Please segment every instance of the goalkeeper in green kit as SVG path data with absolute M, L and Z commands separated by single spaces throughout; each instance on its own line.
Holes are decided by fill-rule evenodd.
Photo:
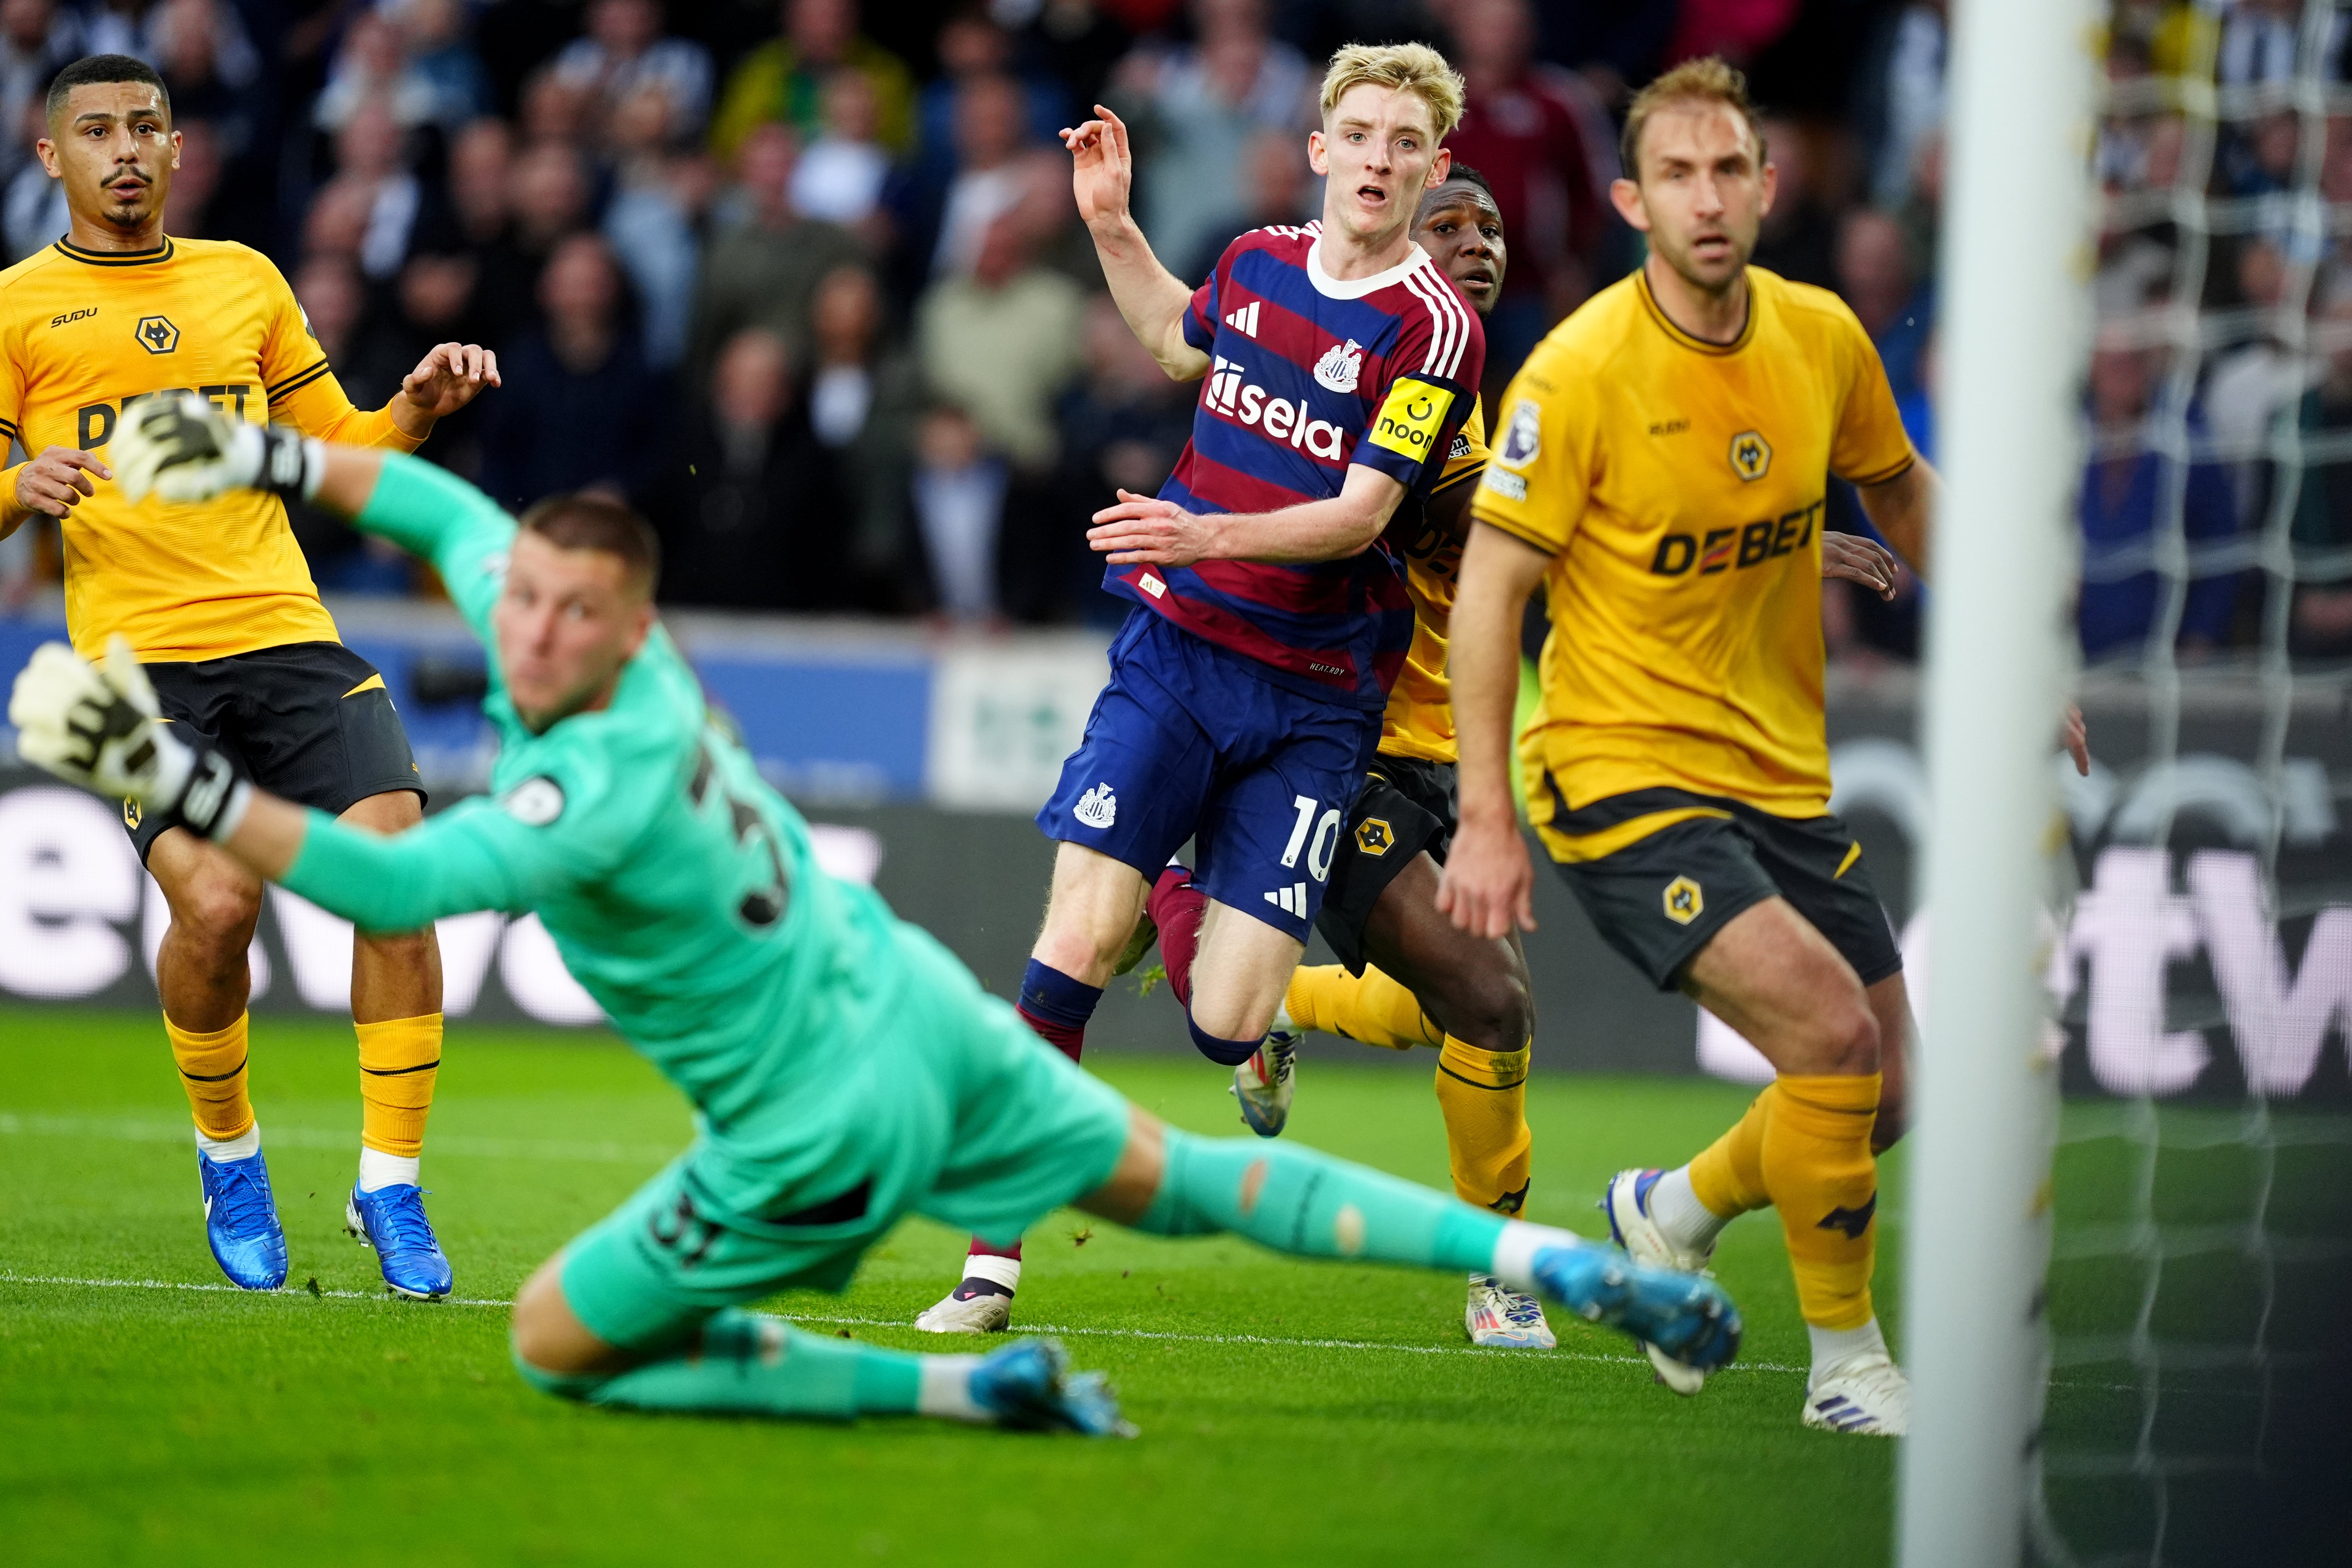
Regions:
M 244 487 L 302 496 L 433 562 L 490 657 L 487 710 L 502 737 L 492 791 L 392 838 L 357 831 L 255 789 L 224 755 L 173 733 L 124 646 L 94 667 L 58 644 L 43 647 L 17 679 L 9 710 L 23 756 L 70 782 L 165 813 L 269 879 L 369 930 L 407 931 L 465 910 L 537 911 L 575 978 L 696 1107 L 698 1137 L 674 1163 L 536 1272 L 517 1297 L 511 1342 L 520 1375 L 559 1396 L 635 1408 L 837 1418 L 892 1412 L 1105 1435 L 1128 1432 L 1100 1376 L 1069 1373 L 1058 1344 L 1025 1340 L 986 1356 L 911 1354 L 803 1332 L 739 1305 L 788 1288 L 845 1289 L 863 1254 L 909 1212 L 1003 1243 L 1064 1204 L 1157 1235 L 1239 1234 L 1281 1252 L 1492 1274 L 1706 1369 L 1731 1360 L 1739 1317 L 1712 1280 L 1638 1266 L 1619 1250 L 1502 1216 L 1307 1149 L 1168 1129 L 1042 1042 L 934 939 L 814 863 L 805 826 L 709 711 L 691 668 L 654 616 L 655 542 L 633 512 L 590 496 L 542 500 L 517 522 L 467 485 L 419 460 L 230 421 L 195 398 L 163 396 L 126 415 L 111 455 L 127 490 L 200 502 Z

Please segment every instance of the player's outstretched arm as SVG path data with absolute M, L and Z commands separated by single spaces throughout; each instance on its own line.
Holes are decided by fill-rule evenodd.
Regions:
M 1910 569 L 1926 582 L 1935 513 L 1941 504 L 1943 488 L 1938 475 L 1925 458 L 1916 458 L 1904 472 L 1880 484 L 1856 486 L 1856 493 L 1866 517 Z
M 1118 489 L 1118 502 L 1096 513 L 1088 533 L 1090 547 L 1114 565 L 1146 563 L 1183 566 L 1212 558 L 1299 563 L 1357 556 L 1381 536 L 1406 491 L 1397 480 L 1370 467 L 1350 466 L 1340 495 L 1259 514 L 1192 514 L 1166 500 Z
M 284 885 L 368 931 L 413 931 L 447 915 L 480 910 L 524 908 L 569 873 L 567 868 L 596 860 L 590 847 L 526 824 L 488 802 L 468 802 L 415 829 L 389 837 L 346 826 L 326 814 L 293 805 L 239 779 L 223 753 L 160 722 L 153 689 L 124 638 L 111 638 L 104 666 L 91 665 L 60 642 L 44 645 L 16 679 L 8 709 L 21 755 L 58 777 L 106 797 L 136 799 L 143 809 L 214 841 L 257 875 Z
M 1523 607 L 1544 576 L 1549 557 L 1510 534 L 1483 522 L 1473 528 L 1462 562 L 1448 646 L 1448 668 L 1459 743 L 1458 812 L 1460 825 L 1443 869 L 1437 902 L 1457 927 L 1486 938 L 1504 938 L 1515 928 L 1533 931 L 1532 896 L 1533 870 L 1519 828 L 1509 782 L 1508 755 L 1519 680 L 1519 633 Z
M 1172 380 L 1195 381 L 1207 373 L 1212 359 L 1184 339 L 1183 321 L 1193 291 L 1159 262 L 1129 209 L 1133 167 L 1127 127 L 1114 112 L 1097 104 L 1096 118 L 1059 133 L 1073 156 L 1073 188 L 1080 216 L 1092 236 L 1110 291 L 1130 330 Z

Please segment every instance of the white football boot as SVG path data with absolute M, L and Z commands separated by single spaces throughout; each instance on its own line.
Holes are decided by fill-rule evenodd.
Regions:
M 992 1289 L 968 1296 L 963 1294 L 966 1285 L 962 1285 L 917 1317 L 916 1327 L 920 1331 L 936 1333 L 982 1334 L 1005 1331 L 1009 1327 L 1013 1296 Z
M 1640 1264 L 1705 1275 L 1713 1248 L 1696 1251 L 1677 1247 L 1649 1215 L 1646 1201 L 1650 1189 L 1664 1171 L 1657 1169 L 1630 1169 L 1619 1172 L 1610 1181 L 1599 1205 L 1609 1219 L 1612 1238 Z M 1642 1345 L 1655 1368 L 1657 1380 L 1677 1394 L 1689 1397 L 1702 1391 L 1706 1373 L 1676 1361 L 1646 1342 Z
M 1834 1432 L 1895 1437 L 1907 1435 L 1910 1397 L 1907 1377 L 1883 1351 L 1873 1351 L 1834 1364 L 1811 1380 L 1801 1419 L 1804 1426 Z
M 1555 1349 L 1557 1341 L 1545 1318 L 1541 1303 L 1536 1297 L 1511 1290 L 1491 1275 L 1470 1275 L 1465 1326 L 1471 1343 L 1481 1348 Z
M 1285 1127 L 1296 1089 L 1297 1037 L 1287 1032 L 1270 1032 L 1258 1050 L 1235 1068 L 1230 1091 L 1237 1098 L 1244 1122 L 1261 1138 L 1277 1137 Z

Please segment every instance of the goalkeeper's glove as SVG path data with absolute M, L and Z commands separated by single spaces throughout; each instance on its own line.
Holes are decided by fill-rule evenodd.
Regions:
M 154 690 L 125 639 L 110 637 L 103 668 L 90 664 L 60 642 L 43 644 L 16 678 L 7 714 L 17 730 L 16 750 L 26 760 L 67 781 L 103 795 L 136 799 L 145 810 L 205 837 L 221 840 L 235 831 L 252 798 L 253 785 L 237 778 L 226 756 L 198 735 L 184 738 L 161 721 Z
M 323 467 L 321 444 L 287 427 L 257 426 L 226 415 L 195 394 L 177 391 L 142 400 L 126 412 L 111 451 L 119 485 L 134 503 L 152 491 L 170 502 L 203 502 L 236 489 L 260 489 L 288 499 L 306 498 L 315 491 Z

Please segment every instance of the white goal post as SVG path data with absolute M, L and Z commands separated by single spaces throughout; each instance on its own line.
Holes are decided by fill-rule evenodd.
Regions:
M 1935 970 L 1915 1079 L 1903 1332 L 1915 1411 L 1900 1460 L 1898 1558 L 1905 1568 L 2013 1568 L 2024 1558 L 2044 1362 L 2042 1312 L 2055 1067 L 2044 1055 L 2047 902 L 2053 857 L 2064 850 L 2051 760 L 2068 660 L 2063 643 L 2075 563 L 2072 516 L 2081 454 L 2079 388 L 2090 336 L 2091 170 L 2098 14 L 2087 0 L 1958 0 L 1952 8 L 1946 207 L 1942 225 L 1939 441 L 1948 493 L 1936 530 L 1924 728 L 1934 809 L 1923 884 L 1936 921 Z

